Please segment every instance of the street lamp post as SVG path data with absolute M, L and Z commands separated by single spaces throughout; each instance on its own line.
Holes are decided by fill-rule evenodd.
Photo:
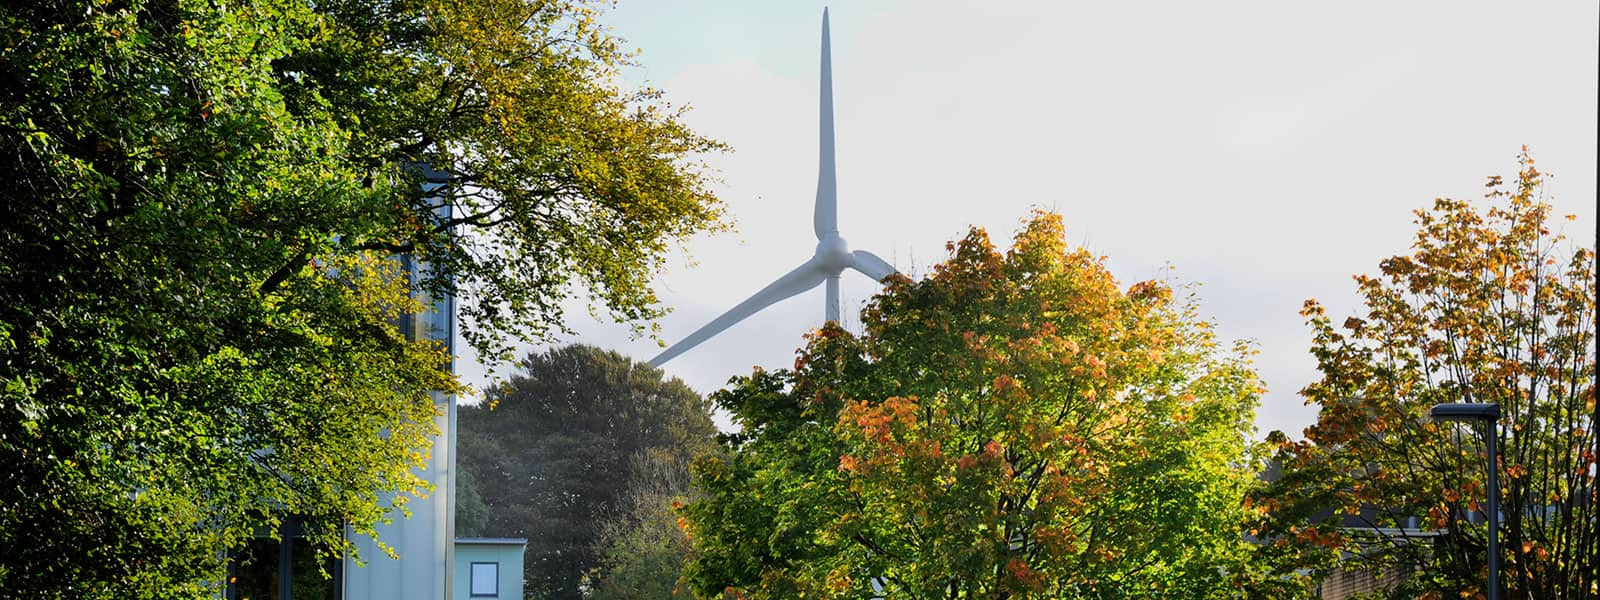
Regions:
M 1488 600 L 1499 600 L 1499 514 L 1498 503 L 1499 489 L 1497 481 L 1497 425 L 1501 413 L 1499 405 L 1494 403 L 1441 403 L 1433 406 L 1429 414 L 1436 420 L 1482 421 L 1487 424 L 1487 435 L 1488 491 L 1487 495 L 1488 517 Z

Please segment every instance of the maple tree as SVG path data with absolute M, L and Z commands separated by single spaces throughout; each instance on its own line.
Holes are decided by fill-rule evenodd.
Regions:
M 1220 347 L 1209 323 L 1198 318 L 1193 298 L 1180 299 L 1162 282 L 1141 282 L 1122 290 L 1097 256 L 1066 246 L 1060 216 L 1038 212 L 1021 228 L 1010 251 L 999 252 L 979 228 L 949 246 L 951 256 L 922 281 L 897 278 L 860 314 L 864 332 L 857 337 L 830 323 L 809 337 L 792 370 L 756 371 L 713 396 L 743 429 L 725 437 L 728 454 L 699 460 L 695 480 L 704 497 L 681 510 L 696 551 L 684 577 L 698 594 L 713 595 L 730 590 L 751 598 L 836 597 L 1198 597 L 1254 585 L 1260 581 L 1241 531 L 1244 495 L 1256 482 L 1249 437 L 1261 383 L 1249 365 L 1250 346 Z
M 1293 441 L 1274 431 L 1283 476 L 1258 498 L 1266 518 L 1261 530 L 1288 564 L 1326 570 L 1337 564 L 1342 551 L 1348 564 L 1400 576 L 1392 594 L 1447 598 L 1483 593 L 1487 555 L 1485 516 L 1486 480 L 1484 429 L 1425 418 L 1435 403 L 1482 402 L 1500 404 L 1498 480 L 1502 517 L 1502 586 L 1512 598 L 1592 598 L 1600 595 L 1600 505 L 1595 477 L 1597 417 L 1594 390 L 1595 275 L 1593 249 L 1572 246 L 1548 228 L 1550 207 L 1540 201 L 1544 179 L 1524 147 L 1516 179 L 1490 178 L 1484 204 L 1439 198 L 1430 210 L 1416 210 L 1417 232 L 1411 253 L 1382 260 L 1379 275 L 1355 277 L 1365 311 L 1338 324 L 1315 299 L 1307 302 L 1303 312 L 1314 334 L 1313 349 L 1322 377 L 1301 392 L 1321 410 L 1303 441 Z

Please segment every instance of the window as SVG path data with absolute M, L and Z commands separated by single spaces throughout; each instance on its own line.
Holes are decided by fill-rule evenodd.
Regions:
M 305 538 L 307 528 L 317 526 L 316 522 L 308 523 L 301 516 L 289 515 L 284 518 L 275 538 L 264 534 L 246 541 L 242 547 L 230 552 L 229 578 L 223 597 L 229 600 L 276 600 L 280 598 L 336 599 L 342 596 L 342 556 L 326 557 L 326 562 L 318 565 L 315 547 Z M 323 576 L 325 570 L 331 577 Z
M 470 566 L 470 596 L 475 597 L 498 597 L 498 562 L 473 562 Z

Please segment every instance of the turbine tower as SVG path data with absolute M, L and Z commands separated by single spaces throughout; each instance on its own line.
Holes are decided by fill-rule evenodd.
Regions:
M 837 225 L 837 200 L 828 11 L 824 9 L 821 43 L 819 146 L 819 171 L 813 225 L 818 240 L 813 257 L 769 284 L 753 295 L 652 359 L 649 364 L 657 367 L 770 305 L 809 290 L 820 284 L 826 284 L 825 319 L 836 323 L 840 317 L 839 283 L 844 269 L 853 269 L 879 282 L 898 272 L 890 264 L 872 253 L 861 250 L 851 251 L 846 241 L 840 236 Z

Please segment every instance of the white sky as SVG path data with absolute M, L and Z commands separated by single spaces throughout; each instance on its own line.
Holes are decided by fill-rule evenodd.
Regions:
M 954 3 L 862 0 L 831 3 L 840 229 L 853 248 L 871 250 L 906 272 L 920 273 L 944 257 L 943 244 L 976 224 L 1004 242 L 1033 205 L 1062 212 L 1072 241 L 1105 256 L 1123 285 L 1158 276 L 1169 263 L 1178 281 L 1200 282 L 1203 313 L 1217 321 L 1223 339 L 1252 338 L 1262 350 L 1257 365 L 1270 388 L 1258 411 L 1259 435 L 1278 428 L 1296 437 L 1315 417 L 1296 392 L 1317 377 L 1299 307 L 1306 298 L 1322 299 L 1333 315 L 1351 314 L 1356 302 L 1350 275 L 1375 272 L 1382 258 L 1407 251 L 1413 231 L 1411 212 L 1438 197 L 1479 198 L 1486 175 L 1512 175 L 1519 146 L 1529 144 L 1541 170 L 1554 174 L 1547 188 L 1558 215 L 1578 215 L 1555 226 L 1587 246 L 1594 242 L 1597 80 L 1600 10 L 1594 2 L 1042 2 Z M 621 3 L 608 18 L 615 32 L 644 53 L 626 79 L 664 89 L 672 102 L 693 106 L 686 123 L 736 150 L 710 159 L 724 181 L 717 189 L 736 221 L 737 233 L 693 240 L 658 279 L 663 301 L 675 311 L 661 322 L 665 342 L 677 341 L 812 255 L 811 219 L 816 177 L 817 64 L 822 2 L 640 0 Z M 767 309 L 665 365 L 668 373 L 707 393 L 754 366 L 788 367 L 803 333 L 823 320 L 821 287 Z M 661 350 L 653 340 L 630 340 L 626 327 L 593 322 L 581 304 L 568 312 L 578 340 L 647 360 Z M 843 281 L 847 314 L 874 292 L 874 283 L 851 271 Z M 482 383 L 481 370 L 469 355 L 459 363 L 469 382 Z

